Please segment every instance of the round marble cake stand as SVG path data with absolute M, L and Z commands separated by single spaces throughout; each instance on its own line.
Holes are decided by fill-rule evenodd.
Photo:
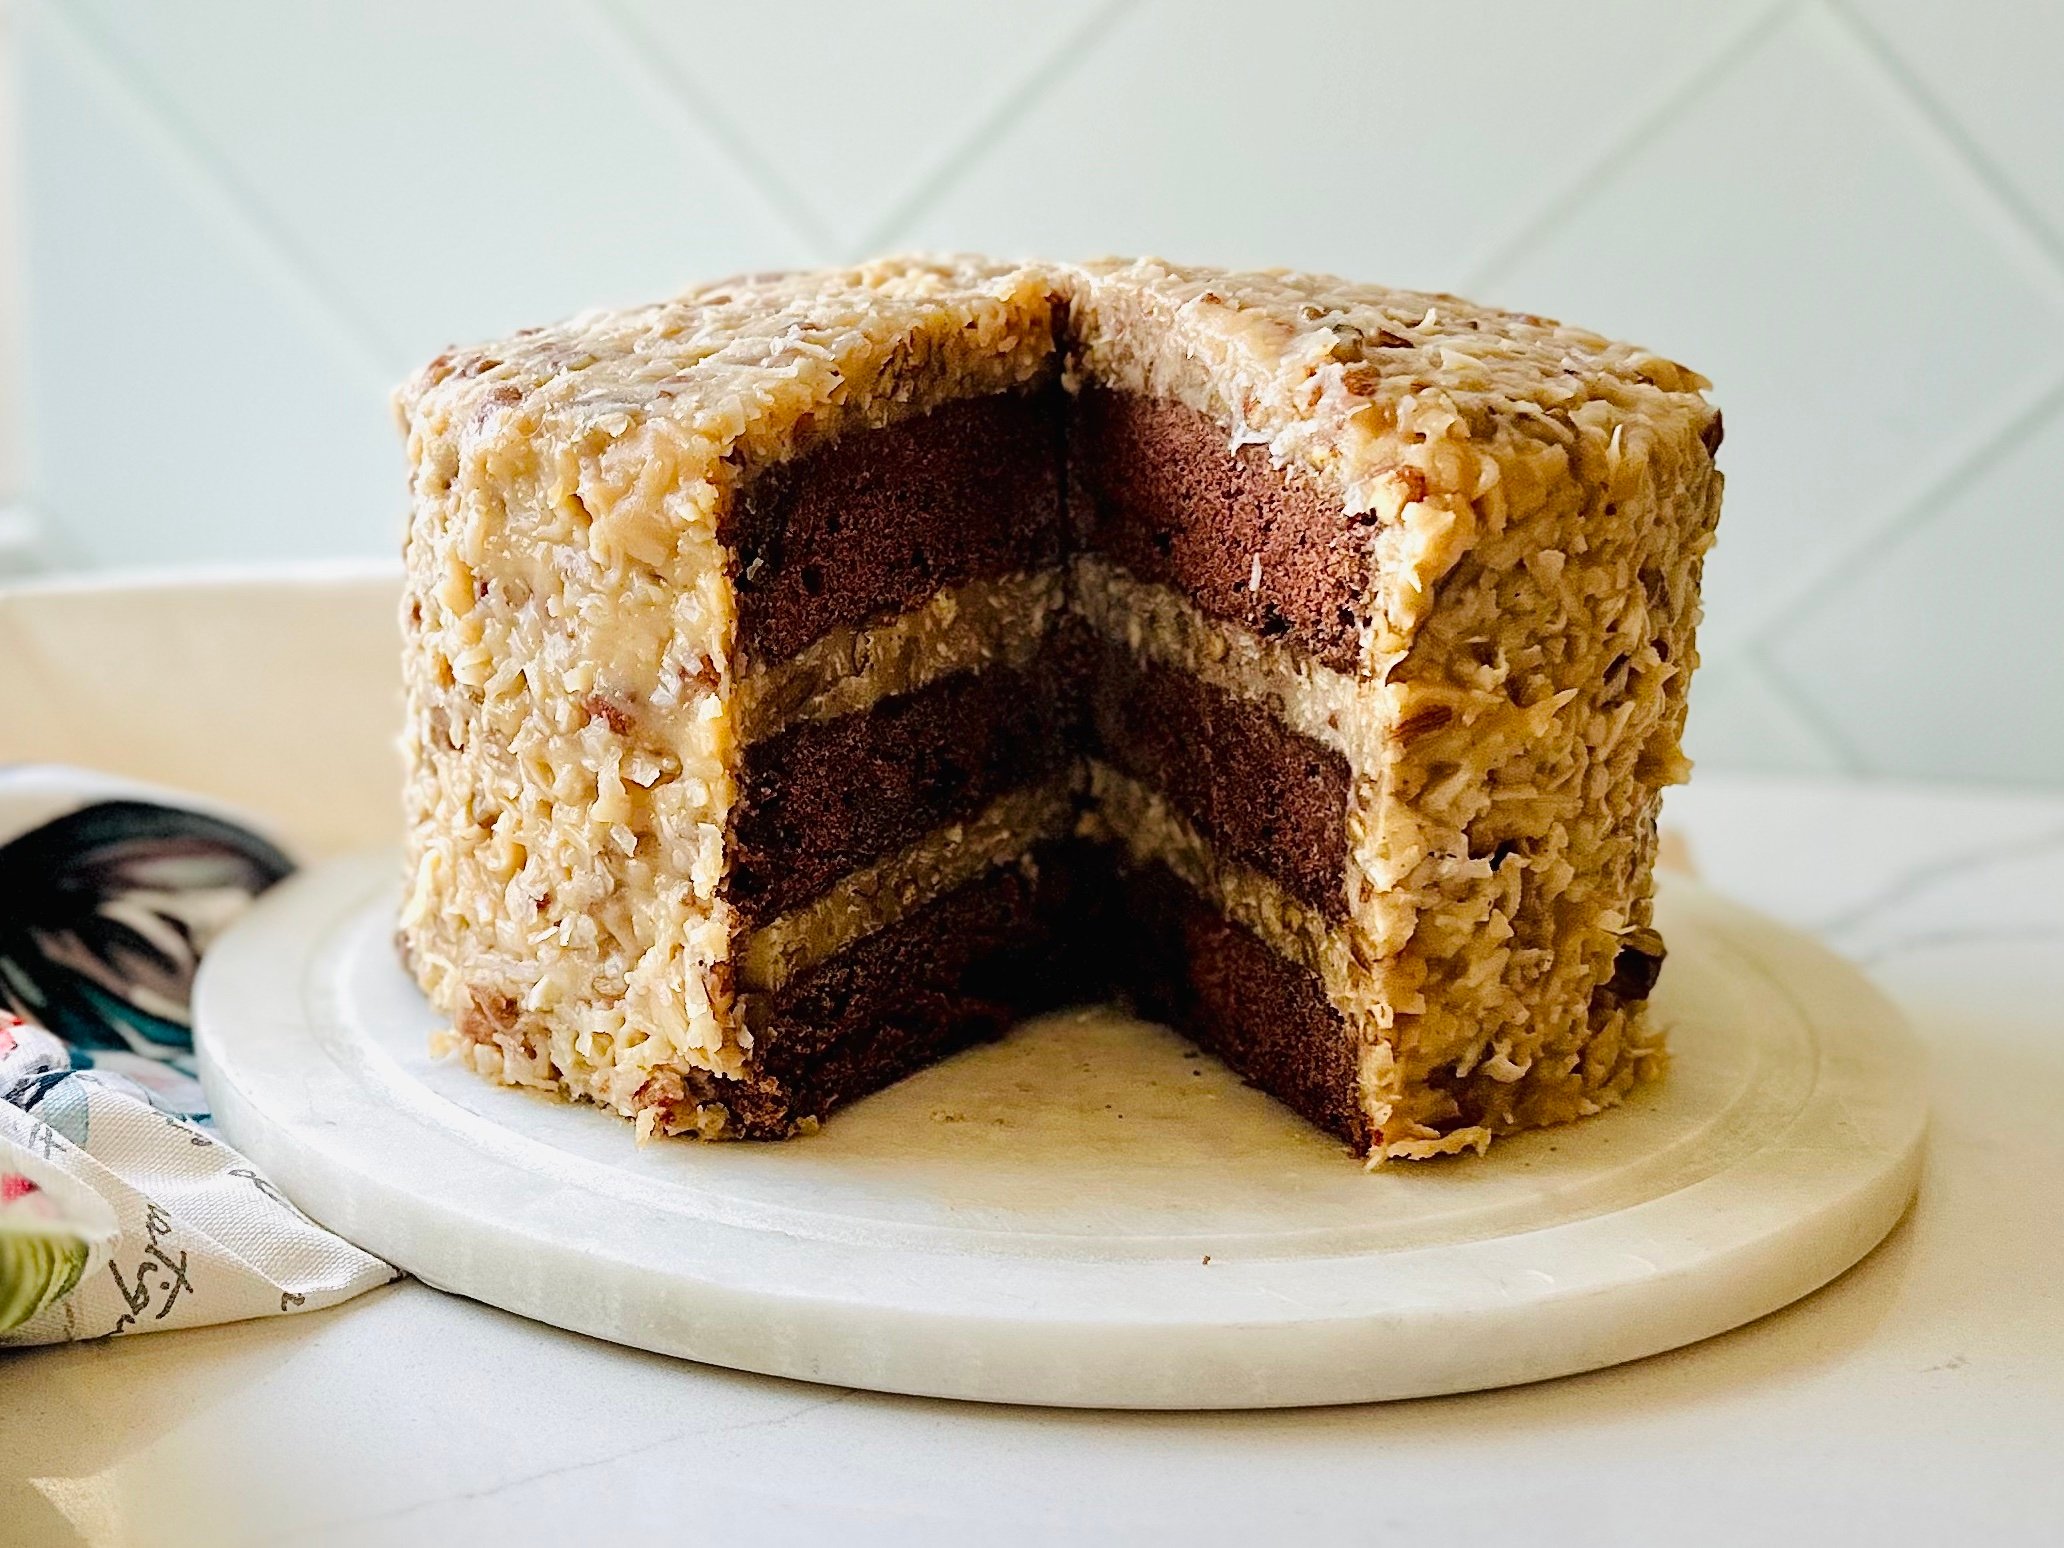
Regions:
M 396 963 L 392 943 L 398 862 L 382 854 L 327 863 L 279 887 L 209 954 L 196 999 L 201 1066 L 222 1130 L 312 1216 L 434 1285 L 568 1330 L 715 1364 L 820 1382 L 965 1399 L 1128 1408 L 1292 1406 L 1403 1398 L 1528 1382 L 1639 1358 L 1734 1328 L 1809 1293 L 1866 1255 L 1913 1197 L 1925 1124 L 1923 1056 L 1894 1009 L 1854 971 L 1811 941 L 1681 879 L 1667 880 L 1658 913 L 1672 952 L 1657 995 L 1674 1054 L 1668 1077 L 1596 1120 L 1502 1141 L 1484 1158 L 1365 1171 L 1337 1145 L 1163 1029 L 1104 1010 L 1043 1018 L 841 1112 L 818 1135 L 778 1145 L 636 1144 L 620 1118 L 491 1084 L 426 1052 L 436 1018 Z

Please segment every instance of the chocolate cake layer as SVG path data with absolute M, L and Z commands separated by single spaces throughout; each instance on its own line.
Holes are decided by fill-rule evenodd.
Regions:
M 1003 795 L 981 811 L 947 825 L 865 867 L 848 873 L 806 905 L 786 912 L 744 936 L 733 955 L 736 986 L 747 991 L 773 991 L 807 969 L 996 866 L 1014 862 L 1041 843 L 1069 835 L 1076 827 L 1079 803 L 1078 780 L 1072 770 L 1042 783 L 1022 786 Z
M 1097 975 L 1100 959 L 1065 949 L 1087 901 L 1110 891 L 1084 878 L 1083 867 L 1108 869 L 1107 859 L 1070 840 L 1041 846 L 1020 862 L 993 869 L 803 973 L 772 995 L 746 996 L 745 1011 L 754 1036 L 754 1076 L 718 1092 L 748 1137 L 779 1137 L 802 1119 L 876 1090 L 960 1048 L 1001 1034 L 1017 1017 L 1107 992 Z
M 1226 428 L 1181 403 L 1146 398 L 1088 386 L 1074 399 L 1068 438 L 1070 523 L 1081 546 L 1110 555 L 1141 579 L 1171 586 L 1213 616 L 1238 623 L 1264 639 L 1284 639 L 1338 670 L 1352 670 L 1360 660 L 1363 598 L 1370 569 L 1369 533 L 1311 480 L 1277 469 L 1264 446 L 1229 448 Z
M 1132 948 L 1129 987 L 1142 1014 L 1165 1021 L 1219 1057 L 1249 1081 L 1366 1154 L 1375 1140 L 1359 1098 L 1359 1054 L 1347 1025 L 1329 1003 L 1317 978 L 1211 907 L 1164 866 L 1153 865 L 1128 873 L 1124 880 Z
M 1063 545 L 1059 388 L 1050 387 L 949 402 L 917 418 L 844 437 L 826 447 L 758 474 L 735 500 L 720 535 L 733 550 L 740 648 L 756 662 L 781 662 L 831 630 L 921 605 L 944 585 L 1043 569 L 1058 561 Z
M 1346 820 L 1351 782 L 1350 765 L 1340 752 L 1292 731 L 1267 710 L 1172 668 L 1138 659 L 1121 647 L 1105 643 L 1096 647 L 1089 719 L 1097 756 L 1160 793 L 1226 855 L 1269 877 L 1297 898 L 1331 918 L 1345 917 Z
M 1041 658 L 1024 671 L 1005 666 L 950 676 L 861 712 L 801 724 L 745 750 L 740 799 L 731 816 L 729 897 L 749 922 L 765 922 L 816 897 L 849 872 L 981 808 L 1006 791 L 1043 781 L 1067 766 L 1075 752 L 1076 697 L 1068 675 L 1053 661 Z

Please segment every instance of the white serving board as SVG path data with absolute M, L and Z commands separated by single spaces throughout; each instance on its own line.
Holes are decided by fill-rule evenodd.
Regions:
M 1290 1406 L 1402 1398 L 1532 1381 L 1636 1359 L 1738 1326 L 1811 1292 L 1864 1256 L 1896 1222 L 1915 1191 L 1925 1119 L 1923 1056 L 1894 1009 L 1851 968 L 1805 938 L 1676 877 L 1665 883 L 1658 921 L 1672 949 L 1656 1003 L 1674 1050 L 1670 1075 L 1615 1111 L 1567 1128 L 1501 1140 L 1487 1156 L 1366 1171 L 1339 1146 L 1164 1029 L 1103 1010 L 1043 1018 L 833 1115 L 819 1135 L 779 1144 L 636 1143 L 623 1119 L 489 1083 L 426 1052 L 436 1021 L 391 948 L 399 862 L 377 854 L 323 864 L 275 890 L 208 955 L 196 999 L 202 1070 L 221 1128 L 312 1216 L 437 1287 L 600 1338 L 755 1372 L 892 1391 L 1008 1402 L 1146 1408 Z

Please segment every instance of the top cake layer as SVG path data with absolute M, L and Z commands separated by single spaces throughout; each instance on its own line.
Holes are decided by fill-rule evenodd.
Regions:
M 1290 271 L 1231 272 L 1144 261 L 1010 265 L 969 257 L 900 257 L 842 270 L 738 276 L 644 308 L 599 312 L 436 358 L 399 395 L 420 493 L 478 473 L 497 487 L 533 475 L 582 525 L 598 563 L 619 555 L 657 566 L 673 556 L 682 527 L 714 521 L 725 492 L 769 464 L 803 456 L 842 435 L 924 413 L 943 401 L 1028 386 L 1051 374 L 1063 329 L 1071 372 L 1122 391 L 1183 404 L 1226 425 L 1235 443 L 1264 447 L 1275 466 L 1307 475 L 1332 496 L 1370 561 L 1352 644 L 1325 654 L 1377 677 L 1402 655 L 1437 583 L 1481 533 L 1543 504 L 1581 447 L 1617 460 L 1626 434 L 1674 437 L 1685 428 L 1717 445 L 1719 422 L 1698 375 L 1653 353 L 1531 315 L 1490 310 L 1447 295 L 1402 291 Z
M 1053 371 L 1054 278 L 1049 270 L 970 259 L 908 258 L 834 271 L 746 276 L 699 287 L 665 302 L 629 310 L 591 312 L 494 343 L 442 354 L 402 387 L 398 400 L 422 477 L 436 478 L 446 455 L 539 458 L 582 480 L 581 496 L 600 526 L 620 518 L 619 506 L 643 506 L 662 472 L 697 500 L 771 462 L 801 456 L 859 426 L 879 426 L 928 410 L 947 397 L 971 397 L 1028 383 Z M 644 477 L 608 477 L 629 442 L 646 458 Z M 620 520 L 633 553 L 657 515 L 642 510 Z M 590 464 L 605 464 L 589 490 Z
M 1183 403 L 1231 427 L 1234 441 L 1264 444 L 1278 467 L 1307 469 L 1339 496 L 1346 516 L 1369 526 L 1376 574 L 1362 629 L 1362 675 L 1381 676 L 1405 651 L 1438 583 L 1481 534 L 1554 501 L 1583 443 L 1617 461 L 1627 434 L 1675 440 L 1687 429 L 1717 447 L 1719 415 L 1699 394 L 1709 384 L 1694 372 L 1645 350 L 1539 317 L 1484 308 L 1453 296 L 1396 290 L 1292 271 L 1229 272 L 1143 260 L 1098 262 L 1066 270 L 1078 361 L 1097 382 L 1128 392 Z

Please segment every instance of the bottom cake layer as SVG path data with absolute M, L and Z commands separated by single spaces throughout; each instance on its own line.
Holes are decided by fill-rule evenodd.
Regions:
M 833 844 L 819 870 L 844 873 L 739 936 L 712 993 L 732 1015 L 723 1058 L 704 1062 L 638 1030 L 596 1030 L 516 985 L 472 984 L 455 1020 L 470 1063 L 489 1077 L 592 1101 L 636 1119 L 639 1133 L 775 1139 L 813 1127 L 826 1114 L 1043 1009 L 1119 996 L 1175 1028 L 1360 1155 L 1422 1157 L 1485 1146 L 1495 1133 L 1568 1121 L 1616 1101 L 1659 1059 L 1640 1010 L 1659 958 L 1625 930 L 1611 980 L 1529 1000 L 1523 1059 L 1428 1051 L 1417 1005 L 1380 998 L 1335 923 L 1343 855 L 1304 865 L 1345 822 L 1347 766 L 1337 753 L 1171 670 L 1139 667 L 1125 652 L 1064 628 L 1029 669 L 953 674 L 870 715 L 849 714 L 775 738 L 784 750 L 835 738 L 809 780 L 788 780 L 766 807 L 794 829 L 815 810 L 832 834 L 870 833 L 866 855 L 919 826 L 923 834 L 857 867 Z M 920 709 L 980 702 L 980 726 L 1012 728 L 983 746 L 982 778 L 1005 791 L 973 813 L 934 811 L 918 794 L 969 787 L 964 768 L 931 782 L 911 734 L 868 742 L 872 726 L 925 725 Z M 1070 716 L 1081 711 L 1099 733 L 1098 756 L 1054 770 L 1075 751 Z M 800 852 L 801 839 L 783 830 L 754 849 L 772 859 Z M 1101 754 L 1124 743 L 1122 770 Z M 783 901 L 779 883 L 754 895 Z
M 851 945 L 769 994 L 746 997 L 744 1012 L 753 1041 L 752 1074 L 720 1093 L 743 1137 L 778 1136 L 815 1122 L 833 1107 L 878 1089 L 958 1049 L 1002 1034 L 1015 1019 L 1097 993 L 1098 976 L 1070 945 L 1083 862 L 1094 858 L 1070 842 L 1039 846 L 1019 861 L 999 866 Z
M 1276 1097 L 1311 1122 L 1346 1140 L 1357 1154 L 1367 1154 L 1375 1140 L 1361 1098 L 1358 1052 L 1348 1025 L 1329 1002 L 1316 975 L 1286 958 L 1239 924 L 1229 919 L 1158 862 L 1129 873 L 1121 883 L 1126 901 L 1125 945 L 1116 987 L 1130 996 L 1141 1015 L 1165 1022 L 1217 1056 L 1250 1083 Z
M 1158 864 L 1121 873 L 1115 852 L 1101 845 L 1072 840 L 1044 842 L 1020 861 L 999 866 L 854 943 L 773 991 L 742 997 L 753 1049 L 749 1074 L 735 1080 L 684 1071 L 659 1131 L 774 1139 L 812 1127 L 834 1107 L 880 1089 L 962 1048 L 1000 1035 L 1017 1019 L 1059 1006 L 1118 998 L 1183 1033 L 1255 1085 L 1366 1155 L 1374 1139 L 1360 1097 L 1357 1050 L 1348 1027 L 1310 970 L 1283 957 Z
M 754 1049 L 750 1074 L 734 1081 L 687 1071 L 661 1131 L 774 1139 L 814 1126 L 831 1108 L 878 1090 L 962 1048 L 1000 1035 L 1017 1019 L 1059 1006 L 1118 998 L 1183 1033 L 1255 1085 L 1366 1155 L 1374 1139 L 1360 1099 L 1357 1050 L 1345 1020 L 1331 1007 L 1317 978 L 1223 915 L 1162 865 L 1122 873 L 1111 849 L 1078 841 L 1045 842 L 1022 861 L 1000 866 L 852 945 L 770 993 L 744 997 Z
M 1102 994 L 1107 970 L 1075 946 L 1078 923 L 1100 888 L 1090 885 L 1083 867 L 1104 862 L 1084 846 L 1066 841 L 1045 844 L 946 893 L 767 992 L 741 995 L 741 1012 L 753 1043 L 747 1072 L 734 1079 L 695 1070 L 669 1070 L 654 1076 L 674 1089 L 645 1093 L 645 1101 L 661 1098 L 660 1133 L 698 1133 L 706 1137 L 778 1138 L 812 1128 L 831 1109 L 881 1088 L 964 1047 L 999 1036 L 1021 1016 Z
M 675 1063 L 656 1066 L 635 1093 L 611 1088 L 606 1069 L 568 1057 L 543 1024 L 506 998 L 476 999 L 456 1028 L 481 1074 L 593 1101 L 639 1118 L 639 1133 L 773 1140 L 813 1129 L 831 1109 L 885 1087 L 965 1047 L 1002 1035 L 1018 1019 L 1062 1006 L 1115 998 L 1172 1027 L 1357 1153 L 1439 1154 L 1453 1144 L 1385 1145 L 1364 1100 L 1363 1048 L 1311 969 L 1283 955 L 1156 860 L 1127 867 L 1113 848 L 1081 839 L 1050 839 L 929 901 L 768 990 L 741 993 L 739 1009 L 751 1043 L 745 1069 L 733 1077 Z M 1583 1102 L 1566 1101 L 1567 1072 L 1546 1063 L 1515 1082 L 1459 1070 L 1436 1082 L 1450 1099 L 1452 1127 L 1475 1135 L 1559 1123 L 1612 1104 L 1660 1058 L 1637 1013 L 1647 986 L 1615 982 L 1595 994 L 1588 1028 L 1565 1061 L 1586 1063 Z

